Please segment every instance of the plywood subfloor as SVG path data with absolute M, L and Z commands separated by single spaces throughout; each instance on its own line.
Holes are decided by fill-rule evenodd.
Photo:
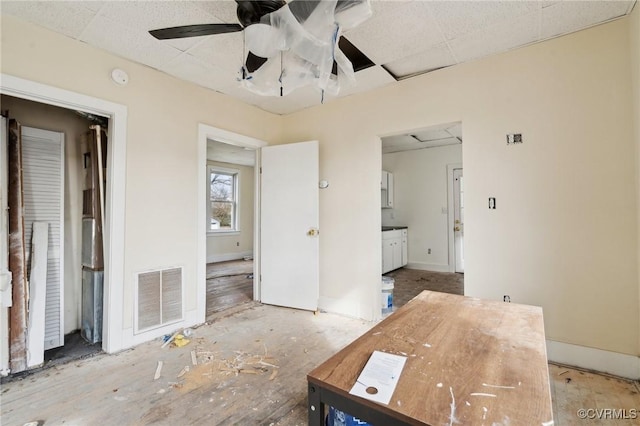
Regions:
M 28 421 L 43 420 L 45 425 L 73 424 L 78 425 L 110 424 L 135 425 L 188 425 L 195 424 L 218 425 L 306 425 L 306 374 L 371 327 L 372 323 L 324 313 L 319 314 L 261 305 L 254 302 L 214 315 L 210 323 L 194 330 L 193 340 L 186 347 L 161 349 L 159 340 L 113 355 L 101 355 L 48 369 L 24 378 L 3 383 L 1 389 L 0 424 L 23 426 Z M 633 425 L 634 421 L 579 420 L 576 413 L 578 408 L 640 409 L 640 402 L 637 383 L 559 366 L 549 365 L 555 425 L 607 424 Z M 256 370 L 256 374 L 225 371 L 237 367 Z M 191 350 L 197 350 L 199 366 L 194 368 L 191 364 Z M 158 361 L 163 361 L 160 379 L 153 381 Z M 191 370 L 179 379 L 178 374 L 188 364 Z M 271 366 L 258 363 L 260 359 Z
M 225 262 L 211 263 L 207 265 L 206 273 L 207 279 L 206 312 L 207 318 L 216 313 L 221 312 L 230 308 L 253 300 L 253 279 L 251 275 L 253 272 L 253 260 L 234 260 Z
M 549 364 L 549 369 L 554 415 L 557 425 L 588 425 L 627 426 L 640 424 L 640 383 L 601 374 L 570 368 L 560 365 Z M 584 419 L 578 416 L 583 412 L 579 410 L 586 410 L 588 418 Z M 616 410 L 615 414 L 606 410 Z

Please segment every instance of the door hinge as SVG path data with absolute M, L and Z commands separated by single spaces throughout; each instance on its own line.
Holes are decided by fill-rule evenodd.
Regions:
M 259 172 L 261 175 L 262 173 L 262 167 L 260 167 Z

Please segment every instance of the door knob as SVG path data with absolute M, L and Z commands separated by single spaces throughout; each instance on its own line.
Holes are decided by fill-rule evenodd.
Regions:
M 310 228 L 307 232 L 307 236 L 309 236 L 311 237 L 319 235 L 319 230 L 315 228 Z

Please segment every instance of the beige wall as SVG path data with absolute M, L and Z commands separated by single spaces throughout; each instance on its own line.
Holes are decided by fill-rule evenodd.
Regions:
M 85 44 L 4 15 L 2 19 L 2 72 L 19 77 L 126 105 L 128 110 L 126 157 L 126 190 L 123 322 L 124 329 L 133 327 L 133 295 L 135 274 L 140 271 L 178 265 L 184 266 L 184 280 L 187 284 L 184 301 L 186 310 L 193 311 L 197 308 L 196 279 L 198 240 L 197 224 L 199 193 L 195 190 L 204 174 L 198 162 L 198 124 L 202 123 L 267 141 L 280 139 L 280 118 L 221 94 L 190 84 L 91 47 Z M 110 80 L 111 69 L 123 68 L 130 76 L 128 86 L 118 86 Z
M 382 169 L 394 172 L 394 209 L 382 209 L 382 225 L 408 225 L 408 267 L 413 268 L 449 272 L 448 223 L 448 214 L 441 209 L 448 209 L 448 185 L 447 164 L 462 164 L 462 145 L 452 145 L 382 155 Z M 431 254 L 427 253 L 431 248 Z
M 629 29 L 631 68 L 632 96 L 633 100 L 633 117 L 635 117 L 634 124 L 634 138 L 636 145 L 636 193 L 637 225 L 637 264 L 640 265 L 640 7 L 637 2 L 629 19 Z M 638 294 L 640 298 L 640 266 L 639 266 L 638 275 L 638 285 L 639 289 Z M 640 311 L 639 313 L 639 322 L 640 320 Z
M 80 328 L 82 277 L 81 252 L 82 216 L 82 156 L 80 150 L 80 136 L 87 131 L 91 123 L 70 110 L 3 95 L 0 104 L 2 111 L 9 110 L 9 116 L 16 119 L 24 126 L 64 133 L 65 142 L 64 199 L 64 328 L 65 334 Z
M 327 306 L 337 297 L 345 297 L 341 304 L 332 304 L 353 315 L 372 305 L 379 280 L 380 258 L 379 168 L 381 157 L 379 136 L 446 122 L 462 121 L 464 128 L 463 160 L 465 171 L 466 235 L 465 292 L 470 295 L 499 300 L 507 293 L 513 302 L 542 305 L 548 339 L 634 355 L 639 353 L 637 238 L 636 144 L 632 138 L 632 105 L 629 54 L 629 20 L 620 20 L 561 38 L 413 78 L 387 88 L 285 116 L 286 142 L 315 138 L 320 140 L 320 174 L 333 184 L 321 195 L 321 298 Z M 506 146 L 505 134 L 517 131 L 524 134 L 523 145 Z M 498 209 L 488 211 L 487 198 L 496 196 Z
M 229 169 L 234 169 L 239 171 L 239 232 L 228 233 L 214 233 L 212 232 L 207 235 L 207 262 L 224 260 L 239 259 L 249 254 L 253 255 L 254 219 L 254 167 L 240 165 L 227 163 L 208 161 L 208 165 L 217 166 Z
M 638 140 L 634 140 L 633 116 L 632 69 L 637 80 L 637 53 L 629 54 L 638 42 L 626 19 L 486 59 L 437 71 L 368 93 L 350 97 L 281 118 L 219 94 L 191 85 L 45 30 L 2 16 L 2 72 L 120 103 L 128 107 L 127 152 L 124 327 L 132 326 L 133 275 L 136 271 L 183 263 L 186 283 L 195 283 L 197 253 L 197 188 L 199 176 L 196 141 L 199 122 L 268 141 L 283 143 L 314 139 L 320 140 L 320 176 L 332 184 L 320 194 L 320 281 L 321 307 L 364 318 L 376 317 L 380 278 L 380 189 L 381 150 L 379 136 L 446 122 L 463 121 L 464 131 L 463 155 L 467 195 L 465 288 L 469 295 L 498 299 L 508 293 L 513 301 L 543 306 L 548 339 L 635 355 L 640 353 L 637 186 Z M 108 78 L 111 68 L 123 68 L 131 75 L 128 87 L 115 86 Z M 505 132 L 523 132 L 524 145 L 505 146 Z M 196 308 L 195 284 L 186 293 L 187 309 Z M 498 209 L 490 212 L 486 208 L 488 196 L 496 197 Z M 632 20 L 637 29 L 637 10 Z

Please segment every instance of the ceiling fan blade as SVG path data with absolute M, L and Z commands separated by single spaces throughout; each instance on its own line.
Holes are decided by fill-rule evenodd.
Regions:
M 206 24 L 192 25 L 173 27 L 148 31 L 152 36 L 160 40 L 182 38 L 211 35 L 235 32 L 241 31 L 244 28 L 239 24 L 219 23 L 221 24 Z
M 246 69 L 250 73 L 252 73 L 261 67 L 268 59 L 256 55 L 249 51 L 247 57 L 245 64 Z

